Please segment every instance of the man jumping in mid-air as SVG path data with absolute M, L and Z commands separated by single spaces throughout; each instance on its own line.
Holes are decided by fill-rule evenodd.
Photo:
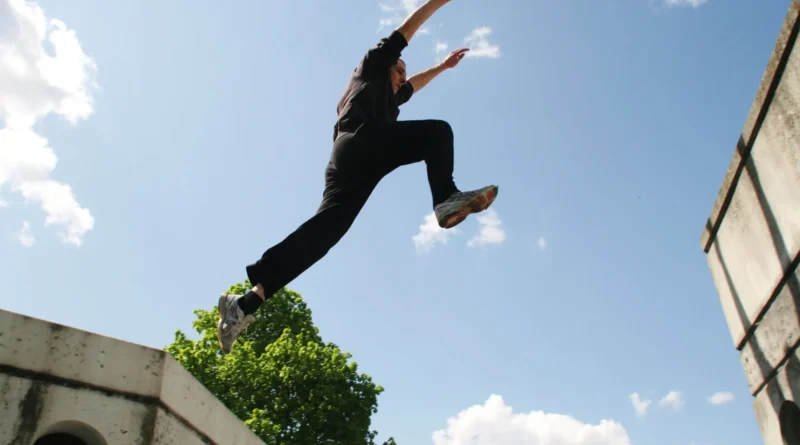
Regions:
M 281 242 L 266 251 L 260 259 L 246 268 L 249 281 L 255 286 L 244 295 L 222 294 L 219 299 L 218 341 L 223 353 L 229 353 L 237 337 L 254 319 L 253 315 L 263 302 L 322 258 L 347 232 L 379 181 L 398 167 L 424 161 L 432 197 L 433 208 L 440 227 L 449 229 L 463 221 L 469 214 L 483 211 L 491 205 L 497 194 L 498 186 L 488 186 L 475 191 L 461 192 L 453 182 L 454 136 L 449 123 L 439 120 L 397 121 L 399 107 L 427 85 L 435 76 L 458 65 L 468 49 L 456 50 L 438 65 L 406 79 L 406 65 L 400 58 L 401 52 L 424 22 L 438 9 L 453 0 L 429 0 L 405 19 L 401 26 L 368 51 L 352 74 L 346 89 L 338 105 L 338 118 L 334 128 L 332 153 L 325 171 L 325 187 L 321 204 L 316 213 Z

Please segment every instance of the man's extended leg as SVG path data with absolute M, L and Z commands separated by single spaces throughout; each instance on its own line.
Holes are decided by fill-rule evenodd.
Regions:
M 249 280 L 254 284 L 258 284 L 262 287 L 267 298 L 290 282 L 326 255 L 333 246 L 338 243 L 349 229 L 373 190 L 375 184 L 343 185 L 333 182 L 327 186 L 323 200 L 315 215 L 301 225 L 281 242 L 267 250 L 258 261 L 246 267 Z
M 256 287 L 244 296 L 222 295 L 219 302 L 220 320 L 218 326 L 218 341 L 223 352 L 229 352 L 236 338 L 254 319 L 253 314 L 263 302 L 322 258 L 345 234 L 350 228 L 380 179 L 373 168 L 368 168 L 372 163 L 361 154 L 361 147 L 343 142 L 338 149 L 345 152 L 344 161 L 337 164 L 335 157 L 326 169 L 326 186 L 321 203 L 316 213 L 282 241 L 266 251 L 259 260 L 246 268 L 249 280 Z
M 380 166 L 384 175 L 401 166 L 424 161 L 427 167 L 427 174 L 432 196 L 433 205 L 439 225 L 444 228 L 451 228 L 461 222 L 471 213 L 481 212 L 490 206 L 497 194 L 498 188 L 493 185 L 472 191 L 462 192 L 457 188 L 453 179 L 454 161 L 454 135 L 451 127 L 445 120 L 419 120 L 401 121 L 377 128 L 372 131 L 378 153 Z

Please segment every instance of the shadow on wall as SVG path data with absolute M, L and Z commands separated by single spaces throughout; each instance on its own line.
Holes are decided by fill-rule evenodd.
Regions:
M 800 407 L 794 402 L 786 401 L 781 408 L 779 417 L 781 426 L 781 433 L 785 441 L 786 445 L 800 445 Z

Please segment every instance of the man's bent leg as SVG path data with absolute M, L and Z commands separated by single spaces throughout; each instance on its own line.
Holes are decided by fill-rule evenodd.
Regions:
M 454 135 L 451 127 L 447 122 L 440 120 L 414 120 L 397 122 L 387 126 L 380 134 L 382 158 L 386 174 L 400 166 L 422 161 L 426 162 L 429 183 L 433 200 L 433 205 L 439 225 L 444 228 L 451 228 L 463 221 L 469 214 L 483 211 L 493 203 L 498 191 L 497 186 L 491 185 L 477 190 L 462 192 L 457 188 L 453 180 L 454 158 Z
M 459 191 L 454 182 L 453 176 L 454 164 L 454 135 L 451 127 L 447 122 L 440 120 L 412 120 L 392 123 L 381 127 L 375 131 L 376 139 L 375 149 L 378 153 L 383 173 L 386 174 L 399 167 L 423 161 L 426 163 L 428 180 L 432 196 L 433 206 L 437 205 Z

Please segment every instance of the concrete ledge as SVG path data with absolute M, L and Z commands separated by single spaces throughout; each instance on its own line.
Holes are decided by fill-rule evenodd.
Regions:
M 738 350 L 749 388 L 754 397 L 753 406 L 765 445 L 785 445 L 783 435 L 788 427 L 800 425 L 800 347 L 800 176 L 800 50 L 795 49 L 800 31 L 800 0 L 792 0 L 722 184 L 700 240 L 715 285 L 734 346 Z
M 738 163 L 734 179 L 726 187 L 724 195 L 725 205 L 716 216 L 715 230 L 706 249 L 708 265 L 718 291 L 734 346 L 740 350 L 777 294 L 776 288 L 785 280 L 785 273 L 800 250 L 800 151 L 800 52 L 794 50 L 796 32 L 800 29 L 800 23 L 797 19 L 800 4 L 800 0 L 792 3 L 791 14 L 784 25 L 784 30 L 792 23 L 792 34 L 785 43 L 780 63 L 758 114 L 758 122 L 749 138 L 749 146 L 742 135 L 734 159 L 734 164 Z
M 89 445 L 166 444 L 212 444 L 263 445 L 262 441 L 172 357 L 163 351 L 0 310 L 0 394 L 6 403 L 0 405 L 0 443 L 10 443 L 15 439 L 15 445 L 31 445 L 39 437 L 68 426 L 89 431 L 102 438 L 94 441 Z
M 767 109 L 770 104 L 776 88 L 781 79 L 786 60 L 793 47 L 798 30 L 798 20 L 800 13 L 800 0 L 792 0 L 772 53 L 756 93 L 755 98 L 745 122 L 740 142 L 737 146 L 722 182 L 721 188 L 712 208 L 700 241 L 703 251 L 708 252 L 717 234 L 720 224 L 728 209 L 732 193 L 735 188 L 742 171 L 743 161 L 747 160 Z

